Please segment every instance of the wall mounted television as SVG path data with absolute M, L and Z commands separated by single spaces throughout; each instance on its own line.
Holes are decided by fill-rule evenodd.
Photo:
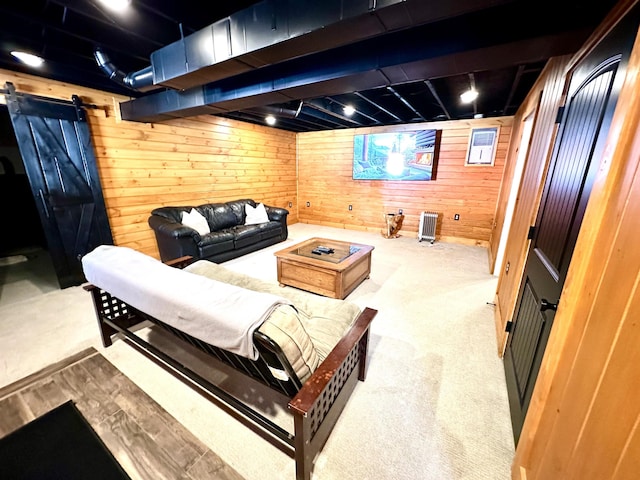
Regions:
M 385 133 L 363 134 L 354 134 L 353 180 L 383 180 L 406 181 L 422 181 L 435 180 L 438 155 L 439 151 L 441 130 L 428 130 L 408 131 Z

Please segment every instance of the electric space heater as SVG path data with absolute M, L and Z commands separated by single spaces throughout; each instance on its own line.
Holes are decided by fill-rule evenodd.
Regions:
M 437 212 L 427 212 L 425 211 L 421 212 L 418 235 L 418 241 L 428 240 L 432 243 L 435 241 L 436 229 L 438 214 Z

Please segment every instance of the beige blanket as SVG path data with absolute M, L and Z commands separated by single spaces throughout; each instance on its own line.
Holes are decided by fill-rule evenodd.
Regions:
M 84 274 L 89 282 L 134 307 L 200 340 L 254 360 L 259 356 L 253 344 L 253 333 L 278 306 L 291 304 L 289 300 L 276 295 L 249 290 L 168 266 L 153 258 L 129 248 L 103 245 L 98 247 L 83 257 L 82 262 Z

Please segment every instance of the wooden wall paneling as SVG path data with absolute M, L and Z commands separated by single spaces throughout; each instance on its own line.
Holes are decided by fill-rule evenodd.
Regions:
M 160 123 L 143 123 L 122 121 L 118 114 L 117 105 L 126 98 L 81 87 L 0 69 L 0 83 L 12 82 L 19 92 L 69 100 L 74 94 L 99 108 L 88 110 L 88 117 L 110 223 L 115 244 L 134 248 L 159 259 L 154 235 L 147 222 L 150 211 L 154 208 L 165 205 L 192 205 L 243 198 L 250 198 L 271 205 L 286 208 L 290 211 L 288 223 L 297 223 L 296 133 L 206 115 Z
M 290 222 L 295 223 L 295 211 L 287 205 L 295 202 L 296 181 L 295 172 L 295 135 L 284 136 L 274 129 L 246 128 L 243 124 L 226 120 L 197 117 L 189 120 L 182 119 L 161 124 L 153 124 L 151 133 L 143 124 L 136 124 L 138 140 L 123 139 L 119 134 L 126 122 L 121 123 L 118 129 L 105 130 L 102 136 L 94 135 L 98 155 L 106 160 L 118 159 L 101 171 L 106 197 L 113 200 L 107 205 L 118 211 L 126 207 L 140 206 L 144 221 L 133 224 L 144 232 L 150 232 L 146 222 L 151 205 L 192 205 L 243 198 L 252 198 L 270 205 L 285 207 L 292 213 Z M 139 231 L 131 232 L 131 221 L 123 224 L 125 230 L 120 230 L 119 222 L 114 224 L 114 231 L 121 235 L 122 241 L 128 242 L 136 239 L 139 249 L 155 248 L 155 240 L 142 243 L 137 238 Z M 265 133 L 278 132 L 274 136 Z
M 435 211 L 440 213 L 437 231 L 438 239 L 475 244 L 488 245 L 493 225 L 495 208 L 511 134 L 512 116 L 489 119 L 427 123 L 382 127 L 298 133 L 298 174 L 299 218 L 301 222 L 333 226 L 340 228 L 380 231 L 384 224 L 384 215 L 402 209 L 405 217 L 400 235 L 417 236 L 421 211 Z M 436 180 L 423 182 L 357 181 L 352 180 L 353 138 L 354 134 L 414 130 L 423 128 L 442 129 Z M 496 126 L 500 127 L 495 165 L 491 167 L 464 167 L 471 127 Z M 455 213 L 460 215 L 460 221 L 452 220 Z M 354 210 L 347 210 L 350 204 Z
M 556 120 L 558 109 L 562 102 L 566 81 L 566 66 L 570 60 L 569 56 L 553 58 L 547 63 L 536 84 L 530 92 L 518 113 L 518 123 L 522 121 L 522 112 L 536 111 L 530 146 L 523 173 L 505 252 L 502 270 L 499 275 L 496 293 L 496 328 L 498 351 L 502 354 L 507 338 L 506 325 L 513 315 L 525 261 L 529 248 L 528 232 L 530 226 L 534 224 L 542 192 L 544 175 L 549 161 L 557 128 Z M 513 163 L 517 160 L 510 157 L 509 162 Z M 511 155 L 517 154 L 513 148 Z M 507 201 L 501 198 L 498 202 Z
M 493 273 L 495 265 L 501 237 L 503 231 L 507 206 L 510 195 L 513 188 L 519 188 L 519 185 L 513 185 L 514 178 L 521 138 L 523 133 L 523 120 L 527 116 L 521 113 L 514 116 L 510 140 L 505 159 L 505 165 L 500 186 L 492 230 L 488 251 L 489 259 L 489 270 Z
M 637 429 L 640 416 L 639 352 L 640 336 L 638 321 L 640 317 L 640 252 L 637 247 L 637 239 L 640 234 L 640 90 L 640 40 L 636 39 L 606 145 L 604 155 L 585 214 L 558 310 L 513 464 L 512 478 L 525 478 L 519 473 L 524 470 L 528 480 L 600 478 L 637 478 L 640 440 Z
M 640 415 L 638 415 L 633 424 L 632 430 L 627 443 L 624 447 L 615 470 L 612 476 L 612 480 L 623 480 L 633 478 L 640 469 Z

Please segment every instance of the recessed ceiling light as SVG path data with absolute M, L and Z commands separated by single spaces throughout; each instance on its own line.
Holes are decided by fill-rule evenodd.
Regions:
M 22 62 L 30 66 L 35 67 L 40 67 L 44 63 L 44 59 L 36 55 L 21 51 L 12 51 L 10 54 Z
M 272 115 L 267 115 L 265 118 L 266 123 L 269 125 L 275 125 L 276 121 L 276 118 Z
M 118 12 L 121 12 L 127 9 L 130 4 L 130 0 L 99 0 L 103 5 L 111 10 Z
M 355 109 L 354 107 L 350 105 L 346 105 L 343 109 L 345 115 L 350 116 L 354 114 L 355 113 Z
M 461 100 L 465 103 L 469 103 L 475 100 L 478 96 L 478 92 L 475 90 L 469 90 L 460 95 Z

